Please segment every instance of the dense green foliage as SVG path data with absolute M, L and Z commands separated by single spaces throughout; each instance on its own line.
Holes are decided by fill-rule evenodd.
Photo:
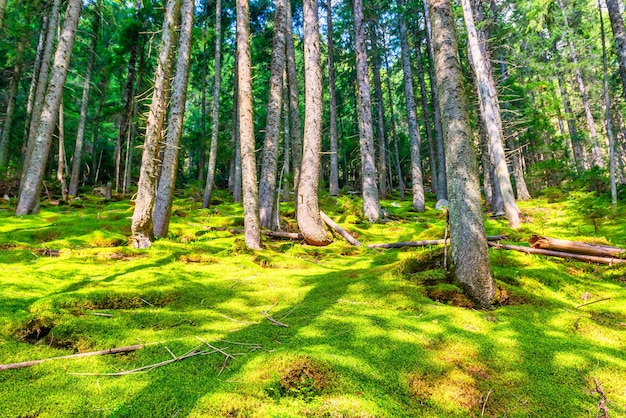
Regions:
M 217 195 L 212 209 L 199 209 L 200 193 L 190 191 L 176 199 L 170 235 L 144 251 L 129 249 L 126 244 L 132 208 L 127 201 L 108 202 L 91 196 L 60 206 L 44 204 L 39 215 L 14 219 L 10 203 L 0 206 L 0 272 L 0 364 L 143 343 L 148 346 L 130 354 L 52 361 L 34 367 L 0 372 L 0 415 L 7 416 L 426 416 L 553 416 L 588 417 L 598 413 L 594 377 L 603 385 L 612 417 L 626 414 L 625 305 L 625 268 L 600 266 L 494 250 L 490 251 L 501 302 L 491 311 L 468 309 L 470 303 L 456 286 L 447 282 L 440 248 L 385 250 L 357 249 L 340 240 L 321 250 L 294 242 L 265 240 L 265 251 L 247 252 L 241 237 L 228 231 L 242 224 L 242 210 L 225 194 Z M 626 246 L 623 210 L 603 218 L 597 234 L 585 216 L 579 199 L 553 201 L 539 200 L 521 204 L 527 223 L 513 234 L 500 219 L 487 219 L 488 234 L 509 233 L 511 241 L 524 241 L 533 233 Z M 382 203 L 393 220 L 383 225 L 366 224 L 359 215 L 358 198 L 322 199 L 322 209 L 365 243 L 441 238 L 444 232 L 444 215 L 434 210 L 430 199 L 424 214 L 412 213 L 409 203 L 388 200 Z M 141 373 L 116 377 L 75 375 L 79 373 L 108 373 L 139 368 L 207 347 L 204 341 L 235 357 L 227 360 L 221 352 L 190 358 Z M 293 225 L 293 215 L 286 206 L 282 220 Z M 50 257 L 41 249 L 60 250 L 58 257 Z M 607 200 L 595 198 L 605 208 Z M 273 324 L 267 316 L 287 326 Z

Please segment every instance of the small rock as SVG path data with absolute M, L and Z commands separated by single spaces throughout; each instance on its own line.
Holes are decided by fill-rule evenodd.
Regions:
M 439 199 L 436 203 L 435 208 L 436 210 L 440 210 L 447 209 L 449 204 L 447 203 L 449 202 L 445 199 Z
M 10 198 L 8 194 L 4 194 L 3 198 L 6 202 L 10 202 Z

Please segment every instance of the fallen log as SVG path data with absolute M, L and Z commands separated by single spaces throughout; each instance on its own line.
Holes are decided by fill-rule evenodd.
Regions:
M 438 239 L 434 240 L 429 240 L 413 241 L 390 243 L 370 244 L 366 247 L 371 248 L 379 248 L 388 249 L 406 247 L 418 247 L 432 245 L 440 245 L 445 243 L 449 243 L 449 239 Z M 486 237 L 488 241 L 498 241 L 508 238 L 505 236 L 497 235 L 495 236 L 488 236 Z
M 346 231 L 343 229 L 324 213 L 325 212 L 320 211 L 320 215 L 323 221 L 331 228 L 337 232 L 341 235 L 350 243 L 358 247 L 361 247 L 361 243 Z
M 304 239 L 301 233 L 292 233 L 280 231 L 275 231 L 263 230 L 260 232 L 264 235 L 274 238 L 278 238 L 296 240 L 300 240 Z M 228 231 L 234 234 L 240 234 L 244 233 L 244 229 L 231 229 Z
M 570 253 L 536 248 L 502 244 L 489 242 L 488 245 L 494 248 L 510 250 L 522 252 L 529 254 L 543 255 L 553 257 L 566 258 L 593 263 L 606 264 L 611 265 L 615 264 L 626 263 L 626 259 L 613 258 Z
M 63 359 L 69 359 L 87 357 L 92 356 L 105 355 L 130 352 L 138 350 L 144 347 L 143 343 L 138 345 L 128 346 L 97 351 L 81 353 L 70 355 L 60 356 L 37 360 L 15 363 L 0 365 L 0 371 L 5 370 L 29 367 L 38 364 L 48 361 Z
M 626 255 L 626 249 L 616 247 L 586 243 L 560 239 L 550 238 L 541 236 L 533 235 L 529 240 L 531 247 L 535 248 L 581 254 L 604 257 L 617 257 Z

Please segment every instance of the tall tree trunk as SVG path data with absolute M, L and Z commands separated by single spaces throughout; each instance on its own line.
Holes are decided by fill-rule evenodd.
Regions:
M 436 142 L 437 166 L 437 200 L 448 199 L 447 184 L 447 178 L 445 152 L 445 145 L 443 139 L 443 129 L 441 119 L 441 114 L 440 103 L 437 88 L 437 82 L 434 61 L 434 52 L 432 44 L 432 32 L 430 23 L 429 10 L 427 4 L 428 0 L 423 0 L 423 9 L 425 20 L 425 34 L 426 46 L 430 63 L 429 68 L 431 96 L 433 107 L 434 130 Z
M 303 152 L 300 180 L 297 193 L 297 209 L 296 213 L 299 228 L 308 244 L 320 246 L 331 244 L 332 239 L 326 230 L 320 215 L 318 196 L 321 156 L 322 134 L 322 77 L 320 63 L 320 54 L 317 0 L 303 0 L 304 42 L 305 107 L 305 118 Z
M 25 35 L 18 43 L 16 49 L 16 55 L 10 82 L 5 115 L 0 137 L 0 177 L 4 174 L 7 166 L 11 132 L 14 116 L 18 92 L 19 84 L 22 74 L 24 55 L 24 50 L 29 38 Z
M 59 109 L 58 132 L 58 143 L 59 145 L 57 165 L 56 180 L 60 183 L 61 189 L 61 200 L 66 201 L 68 196 L 68 192 L 65 173 L 66 169 L 66 158 L 64 140 L 65 136 L 64 121 L 64 114 L 63 103 L 62 100 Z
M 495 294 L 495 285 L 491 274 L 489 257 L 481 207 L 476 161 L 472 145 L 470 128 L 463 95 L 463 83 L 452 12 L 449 0 L 429 0 L 430 14 L 437 81 L 446 148 L 450 220 L 451 251 L 454 264 L 454 273 L 458 281 L 467 288 L 469 294 L 483 306 L 489 306 Z
M 411 166 L 413 197 L 413 208 L 420 212 L 425 210 L 425 202 L 420 152 L 421 142 L 415 102 L 412 78 L 412 74 L 407 35 L 406 21 L 403 14 L 398 16 L 401 47 L 401 52 L 404 82 L 404 86 L 408 123 L 410 143 Z M 398 0 L 398 5 L 401 10 L 404 5 L 403 0 Z
M 602 45 L 603 71 L 605 106 L 606 124 L 609 141 L 609 151 L 610 183 L 612 203 L 613 205 L 617 205 L 617 198 L 615 164 L 615 154 L 614 139 L 612 127 L 611 104 L 609 93 L 609 91 L 607 60 L 604 24 L 600 0 L 598 0 L 598 9 L 600 21 Z M 622 36 L 623 34 L 623 21 L 622 23 Z
M 372 22 L 371 26 L 372 58 L 372 68 L 374 89 L 375 101 L 376 127 L 376 131 L 378 154 L 378 180 L 380 196 L 381 199 L 386 199 L 388 186 L 387 177 L 387 156 L 385 123 L 384 106 L 382 90 L 382 85 L 380 71 L 381 61 L 380 54 L 381 56 L 378 34 L 378 26 L 376 22 Z
M 602 155 L 595 125 L 594 118 L 592 114 L 586 87 L 583 78 L 581 70 L 578 61 L 577 53 L 573 42 L 565 9 L 562 0 L 557 0 L 557 4 L 561 10 L 566 30 L 566 40 L 569 47 L 572 60 L 574 67 L 579 89 L 581 96 L 587 124 L 589 131 L 589 137 L 592 149 L 592 160 L 590 164 L 603 168 L 604 164 L 602 160 Z
M 292 31 L 292 20 L 291 7 L 286 7 L 286 50 L 287 70 L 289 94 L 290 122 L 290 132 L 292 140 L 292 153 L 294 188 L 299 184 L 300 172 L 302 161 L 302 143 L 301 120 L 299 106 L 298 81 L 297 81 L 295 57 L 294 42 L 294 37 Z
M 221 15 L 222 13 L 221 0 L 216 0 L 216 9 L 215 32 L 216 39 L 215 44 L 215 49 L 214 70 L 215 72 L 212 109 L 212 126 L 208 168 L 202 208 L 207 208 L 209 205 L 214 183 L 214 179 L 217 156 L 217 152 L 219 125 L 219 102 L 221 79 Z
M 161 173 L 158 184 L 156 200 L 153 213 L 154 231 L 155 236 L 163 237 L 167 236 L 169 225 L 178 168 L 179 152 L 183 129 L 183 123 L 186 104 L 191 46 L 194 16 L 194 0 L 182 0 L 181 25 L 177 53 L 178 53 L 175 76 L 172 82 L 172 89 L 166 136 L 163 144 L 164 150 Z
M 1 32 L 3 25 L 4 18 L 7 1 L 8 0 L 0 0 L 0 32 Z
M 289 108 L 288 88 L 286 88 L 288 84 L 286 69 L 283 75 L 283 127 L 284 131 L 283 142 L 283 167 L 281 176 L 282 178 L 282 201 L 289 202 L 290 187 L 289 180 L 291 172 L 291 166 L 290 162 L 291 158 L 291 138 L 290 131 Z
M 39 202 L 39 194 L 43 178 L 46 162 L 53 136 L 55 125 L 58 119 L 58 114 L 73 47 L 82 4 L 82 0 L 69 0 L 62 29 L 54 58 L 54 63 L 49 85 L 45 97 L 36 134 L 28 164 L 24 166 L 23 180 L 16 210 L 17 216 L 33 213 Z
M 92 144 L 92 170 L 94 177 L 94 184 L 98 185 L 99 175 L 99 158 L 97 158 L 98 152 L 98 148 L 100 124 L 104 99 L 105 97 L 105 91 L 108 85 L 107 76 L 103 74 L 99 83 L 97 91 L 98 97 L 98 105 L 93 123 L 94 130 Z M 100 150 L 100 157 L 102 154 L 102 150 Z
M 372 123 L 370 91 L 365 34 L 365 26 L 362 0 L 353 0 L 354 14 L 356 69 L 358 92 L 357 96 L 358 104 L 361 169 L 363 201 L 363 214 L 369 222 L 376 222 L 380 219 L 381 213 L 378 190 L 376 182 L 377 178 L 374 151 L 374 145 Z
M 208 59 L 207 44 L 208 46 L 209 8 L 209 0 L 203 0 L 203 11 L 204 17 L 203 34 L 204 40 L 203 42 L 201 88 L 201 123 L 200 121 L 201 137 L 199 142 L 198 181 L 205 181 L 204 167 L 206 163 L 206 126 L 207 104 L 207 79 Z M 205 194 L 206 192 L 206 183 L 205 185 Z M 221 24 L 220 26 L 220 34 L 221 32 Z M 221 7 L 221 0 L 220 1 L 220 9 Z
M 570 102 L 569 96 L 566 85 L 563 79 L 563 75 L 559 72 L 557 79 L 562 100 L 569 134 L 571 140 L 574 157 L 576 164 L 576 169 L 579 170 L 586 168 L 585 160 L 582 148 Z
M 276 189 L 278 165 L 278 154 L 282 105 L 282 86 L 285 58 L 285 18 L 287 3 L 283 0 L 276 0 L 275 5 L 273 45 L 270 69 L 269 96 L 267 110 L 267 115 L 260 177 L 259 182 L 259 202 L 261 226 L 275 231 L 278 227 L 273 216 L 276 199 Z
M 490 155 L 488 143 L 485 135 L 480 134 L 480 140 L 481 158 L 483 177 L 483 191 L 485 203 L 486 207 L 493 210 L 492 201 L 493 203 L 492 180 L 492 168 L 489 155 Z
M 606 0 L 606 3 L 608 10 L 615 44 L 623 90 L 623 94 L 626 95 L 626 32 L 622 16 L 620 10 L 618 0 Z
M 256 166 L 254 130 L 251 64 L 249 7 L 249 0 L 236 0 L 237 32 L 238 90 L 239 137 L 240 141 L 242 166 L 242 183 L 244 218 L 244 239 L 248 249 L 257 250 L 262 248 L 261 241 Z
M 485 52 L 487 51 L 486 44 L 481 48 L 481 41 L 487 43 L 483 36 L 481 40 L 474 24 L 473 11 L 469 0 L 462 0 L 462 4 L 468 36 L 468 46 L 470 58 L 475 75 L 478 94 L 480 101 L 480 109 L 490 147 L 492 161 L 504 202 L 504 209 L 510 228 L 518 228 L 521 223 L 507 167 L 502 138 L 502 124 L 499 106 L 497 101 L 495 85 L 490 69 L 487 65 L 489 58 Z
M 327 16 L 328 50 L 328 78 L 329 84 L 330 106 L 329 113 L 330 111 L 330 175 L 329 184 L 331 196 L 339 196 L 339 173 L 338 150 L 337 119 L 337 108 L 335 78 L 334 57 L 333 24 L 332 13 L 332 2 L 327 0 Z
M 22 174 L 20 185 L 20 191 L 26 179 L 24 177 L 31 162 L 30 161 L 31 156 L 38 131 L 44 103 L 46 90 L 48 85 L 48 80 L 50 73 L 50 66 L 55 43 L 56 32 L 59 24 L 60 6 L 61 0 L 54 0 L 50 9 L 47 20 L 47 30 L 38 75 L 34 97 L 28 135 L 25 139 L 26 149 Z
M 158 173 L 159 146 L 163 129 L 167 105 L 169 81 L 171 72 L 173 41 L 174 33 L 177 23 L 177 17 L 180 4 L 178 0 L 167 0 L 160 47 L 154 81 L 152 100 L 146 122 L 146 130 L 135 208 L 132 219 L 132 243 L 135 248 L 149 248 L 153 238 L 153 213 Z
M 78 185 L 82 160 L 83 142 L 86 122 L 88 109 L 89 96 L 91 83 L 91 76 L 93 69 L 98 38 L 100 20 L 101 18 L 100 14 L 101 2 L 98 0 L 95 7 L 94 19 L 92 25 L 92 39 L 91 48 L 84 80 L 83 94 L 82 95 L 79 122 L 77 130 L 76 140 L 69 186 L 69 196 L 74 197 L 78 195 Z
M 232 128 L 232 140 L 234 151 L 234 169 L 233 192 L 233 201 L 237 203 L 242 203 L 242 172 L 241 155 L 239 119 L 238 108 L 239 110 L 238 101 L 238 61 L 235 55 L 234 71 L 233 90 Z

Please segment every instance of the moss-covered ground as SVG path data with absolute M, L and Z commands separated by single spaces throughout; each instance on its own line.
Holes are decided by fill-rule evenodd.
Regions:
M 0 416 L 15 417 L 212 417 L 329 417 L 476 416 L 593 417 L 600 413 L 597 381 L 605 392 L 610 417 L 626 416 L 626 267 L 600 266 L 491 249 L 491 259 L 501 301 L 490 311 L 475 309 L 442 270 L 442 249 L 434 247 L 387 250 L 357 249 L 338 238 L 324 249 L 264 238 L 265 250 L 253 253 L 246 250 L 241 235 L 232 234 L 228 228 L 242 228 L 243 210 L 223 195 L 220 203 L 205 210 L 187 194 L 176 199 L 169 237 L 157 241 L 148 251 L 128 248 L 132 203 L 88 197 L 60 206 L 43 205 L 39 215 L 15 218 L 11 202 L 0 205 L 0 364 L 141 344 L 145 347 L 132 353 L 50 361 L 28 368 L 0 371 Z M 576 200 L 554 202 L 535 200 L 521 204 L 526 223 L 517 231 L 510 231 L 502 219 L 487 219 L 488 234 L 507 234 L 510 241 L 524 242 L 533 234 L 626 246 L 626 212 L 613 209 L 593 219 Z M 322 209 L 364 243 L 443 238 L 446 220 L 430 199 L 426 213 L 411 212 L 409 202 L 383 201 L 391 222 L 375 225 L 366 223 L 358 216 L 360 203 L 355 197 L 323 198 Z M 197 355 L 149 370 L 120 376 L 105 376 L 162 362 L 191 353 Z M 293 214 L 285 203 L 282 220 L 294 230 Z

